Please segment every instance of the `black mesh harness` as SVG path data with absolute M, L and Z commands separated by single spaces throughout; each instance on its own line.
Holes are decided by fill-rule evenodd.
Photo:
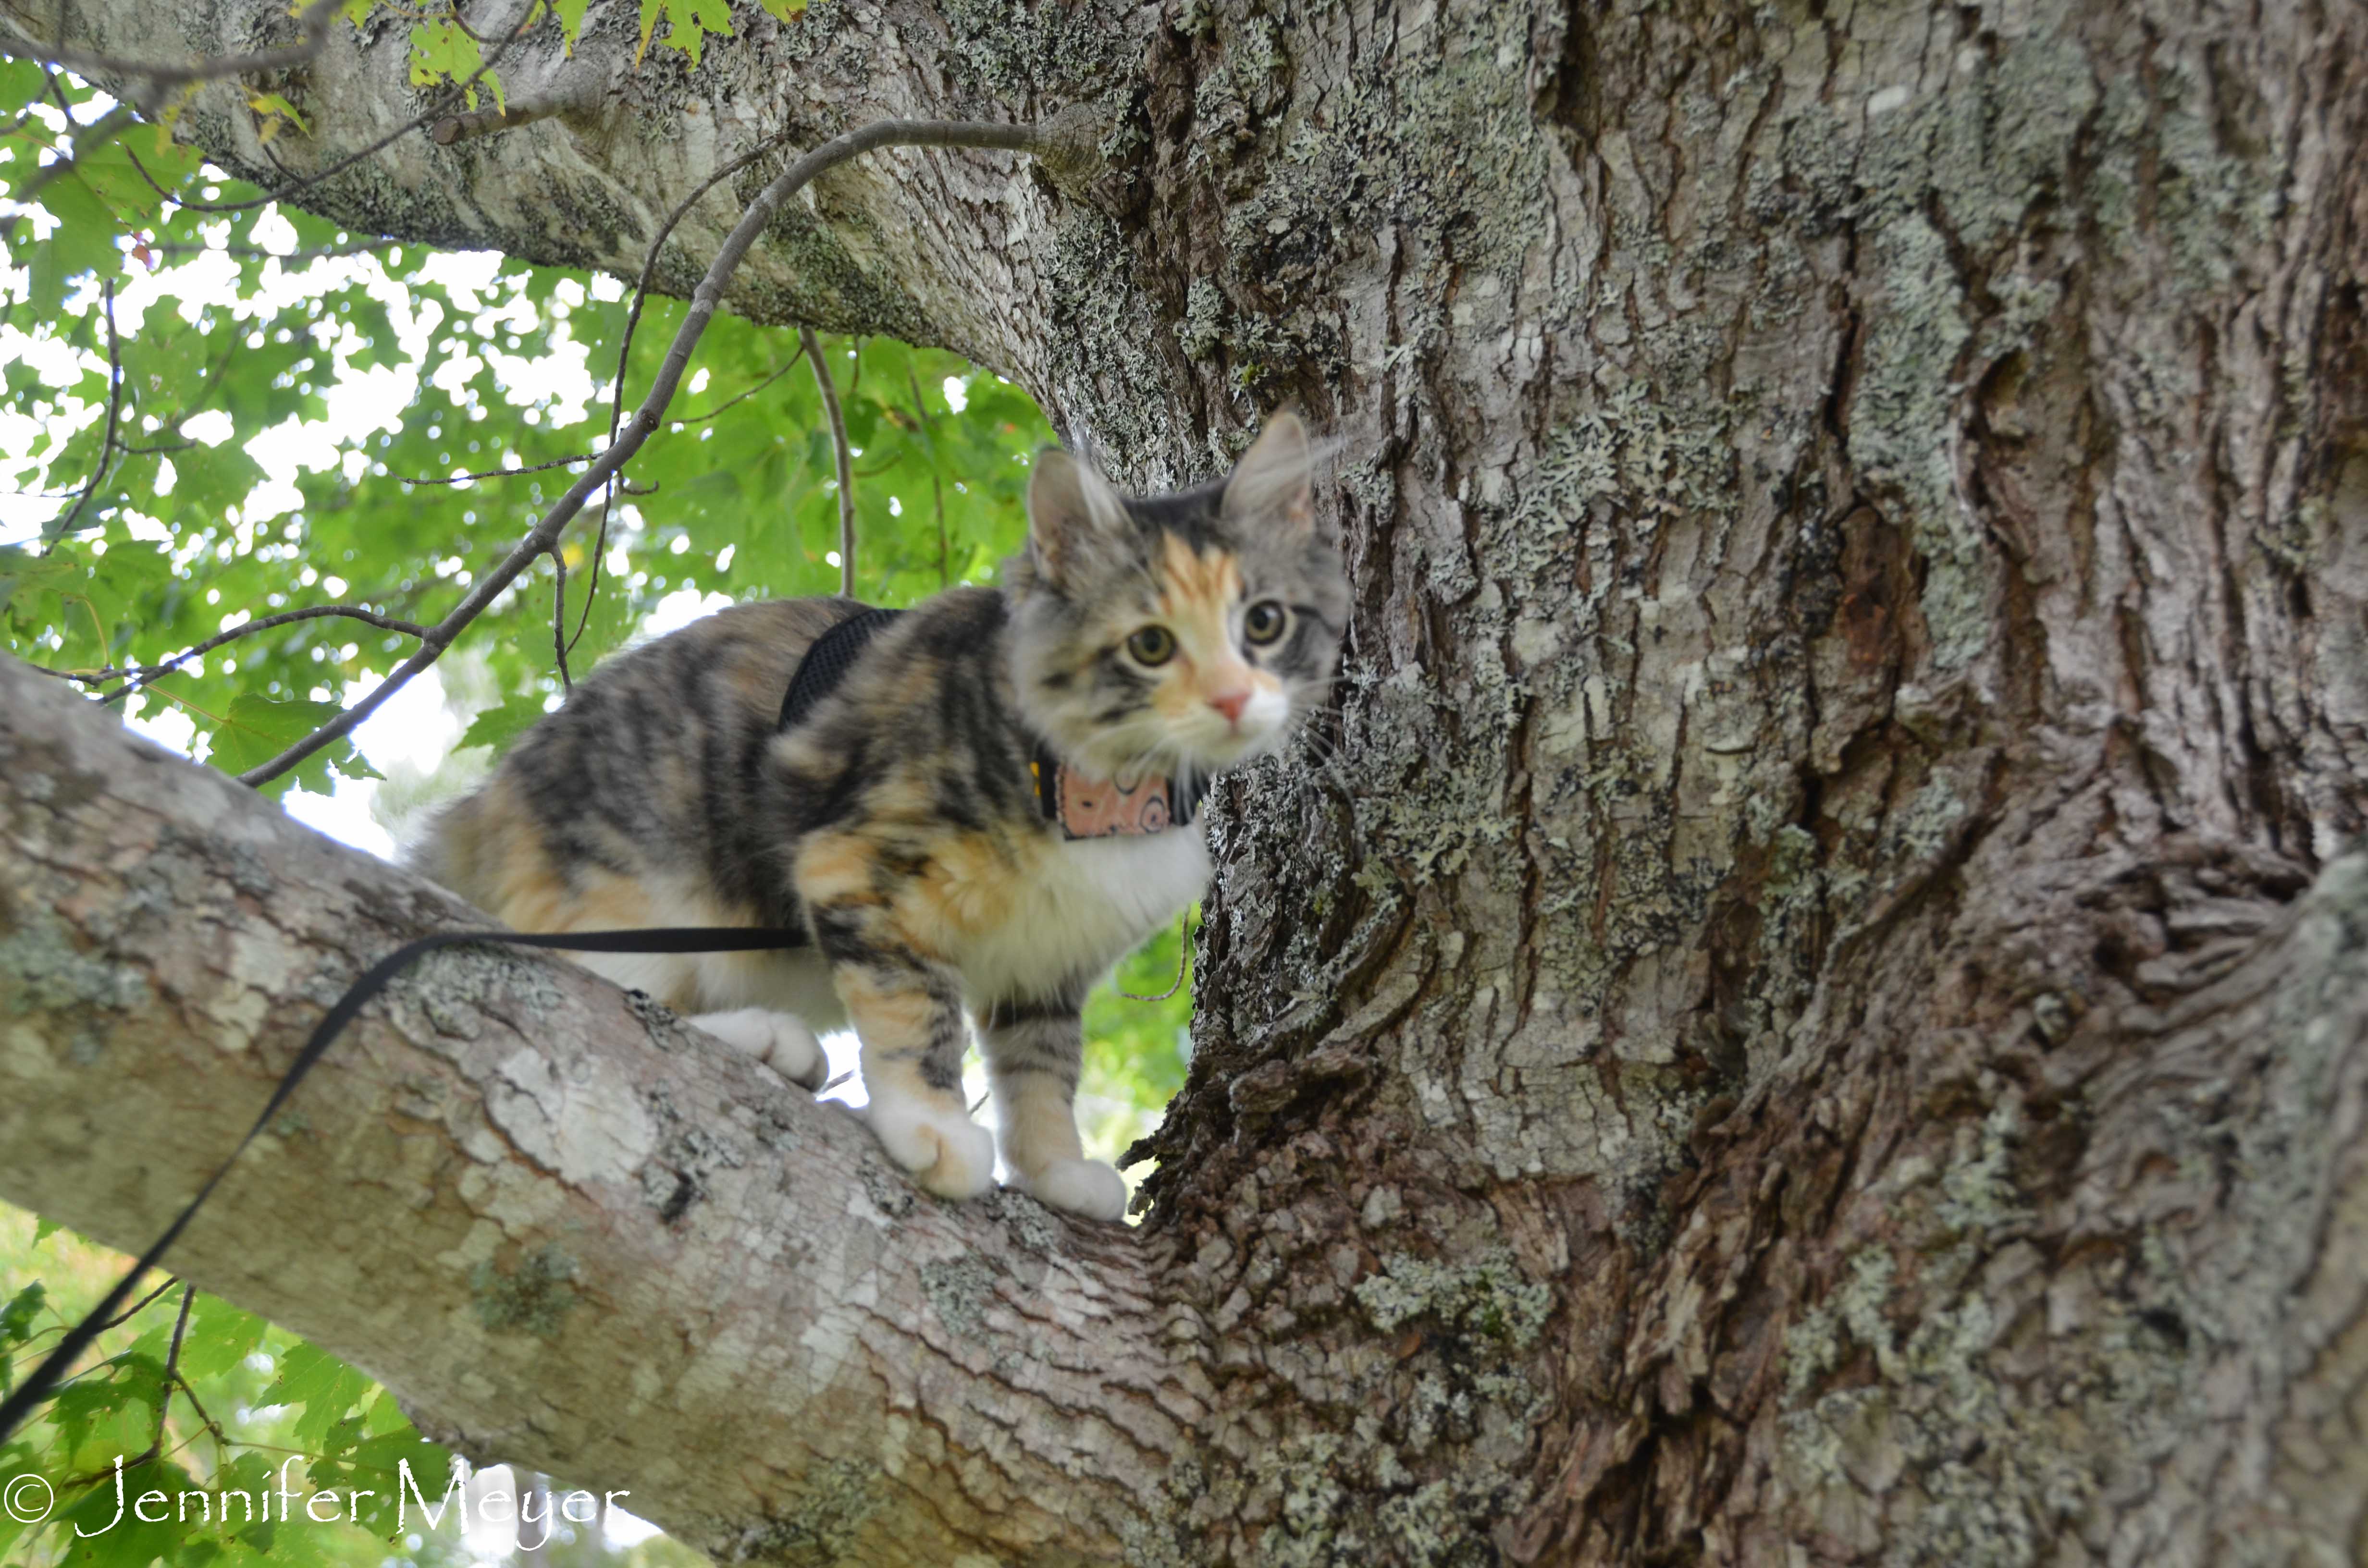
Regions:
M 783 732 L 802 722 L 852 670 L 872 641 L 906 612 L 898 609 L 867 607 L 832 626 L 812 643 L 790 679 L 777 727 Z M 1033 743 L 1030 764 L 1041 814 L 1048 823 L 1061 827 L 1066 837 L 1095 836 L 1074 832 L 1064 819 L 1063 795 L 1066 767 L 1041 737 Z M 1190 783 L 1172 776 L 1167 781 L 1167 800 L 1175 804 L 1174 823 L 1190 823 L 1205 798 L 1209 785 L 1205 774 Z

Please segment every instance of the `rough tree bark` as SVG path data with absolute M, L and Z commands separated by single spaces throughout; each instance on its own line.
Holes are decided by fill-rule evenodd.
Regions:
M 752 17 L 695 72 L 664 51 L 628 69 L 632 7 L 599 5 L 574 64 L 537 45 L 510 80 L 570 106 L 528 128 L 438 149 L 417 137 L 302 199 L 373 230 L 632 270 L 655 219 L 721 159 L 784 130 L 799 143 L 881 113 L 1020 118 L 1089 98 L 1111 114 L 1108 173 L 1071 193 L 994 156 L 901 154 L 834 176 L 760 254 L 737 302 L 748 314 L 942 341 L 1015 375 L 1139 485 L 1207 472 L 1261 405 L 1293 396 L 1346 438 L 1332 506 L 1361 595 L 1337 711 L 1308 753 L 1225 788 L 1191 1080 L 1155 1139 L 1156 1205 L 1136 1240 L 1061 1232 L 1050 1308 L 1006 1211 L 920 1210 L 843 1289 L 928 1361 L 782 1450 L 764 1384 L 690 1397 L 723 1487 L 683 1504 L 700 1540 L 884 1563 L 905 1547 L 1187 1562 L 2328 1562 L 2368 1555 L 2367 862 L 2344 848 L 2368 820 L 2367 20 L 2357 7 L 2173 0 L 1801 6 L 1077 0 L 827 0 L 786 29 Z M 407 1181 L 370 1187 L 377 1228 L 329 1233 L 285 1301 L 243 1275 L 214 1279 L 354 1355 L 449 1428 L 567 1477 L 687 1471 L 617 1435 L 622 1382 L 552 1404 L 536 1357 L 594 1368 L 653 1283 L 582 1266 L 579 1290 L 618 1302 L 527 1341 L 449 1317 L 479 1260 L 502 1279 L 585 1228 L 617 1257 L 696 1252 L 654 1210 L 578 1198 L 485 1213 L 473 1255 L 433 1230 L 468 1211 L 466 1128 L 502 1114 L 488 1066 L 484 1104 L 439 1104 Z M 137 889 L 92 852 L 92 918 L 13 912 L 11 1071 L 96 1108 L 91 1059 L 158 1008 L 226 1046 L 205 1076 L 255 1073 L 301 1028 L 319 959 L 236 971 L 237 940 L 319 943 L 243 905 L 229 863 L 191 847 L 188 886 Z M 392 22 L 290 80 L 325 160 L 414 111 Z M 657 1312 L 689 1364 L 813 1381 L 808 1347 L 762 1338 L 711 1259 Z M 84 0 L 74 40 L 127 53 L 246 47 L 283 22 L 258 0 L 193 11 Z M 163 1211 L 126 1150 L 97 1153 L 69 1197 L 28 1171 L 17 1112 L 0 1182 L 120 1240 Z M 1112 1384 L 994 1362 L 994 1335 L 1106 1301 Z M 142 899 L 221 908 L 211 973 L 153 971 L 121 910 Z M 869 1224 L 860 1148 L 792 1122 L 801 1208 Z M 779 1097 L 693 1052 L 638 1071 L 714 1075 L 697 1119 L 740 1129 Z M 308 1111 L 407 1130 L 397 1057 Z M 221 89 L 181 123 L 241 172 L 273 172 Z M 592 1072 L 635 1083 L 621 1004 L 564 983 L 608 1022 Z M 433 1351 L 379 1325 L 397 1289 L 448 1313 Z M 666 253 L 679 288 L 732 213 L 720 191 Z M 731 1244 L 782 1256 L 810 1216 L 743 1219 Z M 58 818 L 10 766 L 12 844 Z M 259 1180 L 215 1233 L 284 1223 Z M 256 998 L 224 1024 L 200 1006 L 233 972 Z M 380 937 L 444 915 L 416 892 Z M 854 1535 L 800 1534 L 839 1496 Z

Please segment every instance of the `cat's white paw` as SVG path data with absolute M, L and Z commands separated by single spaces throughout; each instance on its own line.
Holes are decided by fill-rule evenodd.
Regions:
M 950 1199 L 972 1199 L 991 1187 L 996 1154 L 993 1134 L 959 1111 L 944 1109 L 919 1101 L 882 1100 L 875 1095 L 869 1107 L 868 1119 L 883 1149 L 927 1190 Z
M 1085 1159 L 1053 1160 L 1030 1178 L 1022 1178 L 1018 1185 L 1042 1203 L 1092 1220 L 1116 1221 L 1123 1218 L 1127 1197 L 1124 1180 L 1110 1164 Z
M 769 1064 L 785 1077 L 811 1091 L 820 1087 L 827 1076 L 827 1060 L 816 1037 L 809 1027 L 794 1015 L 757 1007 L 748 1007 L 729 1011 L 698 1015 L 687 1020 L 737 1050 Z

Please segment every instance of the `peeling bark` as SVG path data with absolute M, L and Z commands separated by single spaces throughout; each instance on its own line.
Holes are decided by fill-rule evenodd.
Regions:
M 1271 12 L 1247 1 L 828 3 L 707 53 L 624 64 L 628 9 L 598 5 L 575 65 L 603 82 L 598 107 L 441 149 L 415 137 L 315 204 L 381 231 L 631 271 L 638 236 L 710 166 L 781 128 L 802 143 L 875 114 L 1019 118 L 1091 99 L 1113 114 L 1112 172 L 1075 196 L 992 156 L 905 156 L 847 173 L 760 254 L 740 310 L 946 343 L 1011 373 L 1144 486 L 1206 473 L 1258 407 L 1294 397 L 1347 442 L 1333 506 L 1360 593 L 1338 710 L 1301 756 L 1225 782 L 1191 1078 L 1157 1135 L 1148 1234 L 1092 1254 L 1144 1316 L 1115 1339 L 1124 1390 L 1061 1409 L 1190 1393 L 1136 1454 L 1125 1556 L 1144 1563 L 2320 1562 L 2362 1555 L 2363 1196 L 2360 1136 L 2368 795 L 2368 22 L 2357 8 L 2185 4 L 1716 8 L 1402 0 Z M 318 66 L 320 161 L 412 112 L 396 39 L 340 36 Z M 191 20 L 92 0 L 74 41 L 126 51 L 249 46 L 270 8 L 228 0 Z M 518 1455 L 567 1476 L 612 1474 L 595 1430 L 555 1420 Z M 216 156 L 256 173 L 261 147 L 222 88 L 185 122 Z M 719 192 L 663 275 L 681 288 L 733 213 Z M 17 1053 L 66 1082 L 76 1034 L 45 1023 Z M 985 1217 L 932 1215 L 953 1247 L 1000 1258 Z M 92 927 L 67 948 L 110 975 L 119 937 Z M 531 1217 L 501 1228 L 503 1247 L 553 1244 Z M 512 91 L 560 98 L 548 55 Z M 374 1358 L 290 1300 L 290 1321 Z M 171 898 L 231 897 L 210 874 Z

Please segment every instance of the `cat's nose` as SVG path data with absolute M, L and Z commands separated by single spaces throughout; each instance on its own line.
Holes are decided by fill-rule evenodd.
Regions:
M 1242 713 L 1250 700 L 1251 693 L 1246 688 L 1212 695 L 1207 700 L 1210 706 L 1223 714 L 1230 725 L 1238 725 Z

